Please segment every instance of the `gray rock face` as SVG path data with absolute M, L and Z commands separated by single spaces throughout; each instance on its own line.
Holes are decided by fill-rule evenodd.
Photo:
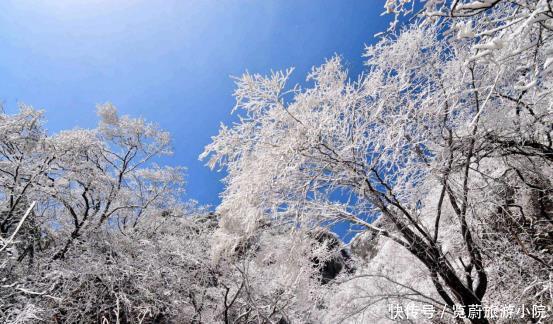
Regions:
M 352 240 L 349 244 L 349 249 L 352 255 L 359 258 L 365 262 L 369 261 L 377 255 L 378 251 L 378 246 L 379 238 L 376 233 L 366 231 L 359 234 L 355 237 Z
M 312 261 L 315 266 L 320 266 L 321 283 L 326 284 L 336 278 L 342 271 L 353 272 L 354 269 L 350 266 L 351 257 L 347 247 L 343 245 L 339 238 L 334 234 L 326 230 L 319 230 L 312 234 L 315 239 L 321 243 L 326 243 L 331 251 L 335 251 L 334 255 L 328 260 L 324 261 L 322 265 L 320 265 L 320 261 L 315 257 Z

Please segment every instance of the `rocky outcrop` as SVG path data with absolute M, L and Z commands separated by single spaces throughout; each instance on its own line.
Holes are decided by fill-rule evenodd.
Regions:
M 319 266 L 322 284 L 327 284 L 338 276 L 342 271 L 351 272 L 355 271 L 351 264 L 351 258 L 349 250 L 336 235 L 326 230 L 321 229 L 313 233 L 312 234 L 315 239 L 322 244 L 326 244 L 328 249 L 333 252 L 332 257 L 324 261 L 322 265 L 319 263 L 322 262 L 315 257 L 312 261 L 315 266 Z

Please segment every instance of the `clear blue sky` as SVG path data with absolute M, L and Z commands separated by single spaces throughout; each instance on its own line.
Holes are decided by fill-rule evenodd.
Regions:
M 229 114 L 234 102 L 232 96 L 234 85 L 229 76 L 242 74 L 245 70 L 262 73 L 295 66 L 294 81 L 301 82 L 312 66 L 321 64 L 335 53 L 342 55 L 352 74 L 360 73 L 363 63 L 361 56 L 364 45 L 374 42 L 373 34 L 385 30 L 389 17 L 381 17 L 384 0 L 335 0 L 331 1 L 283 0 L 266 1 L 262 0 L 196 0 L 133 1 L 127 0 L 52 0 L 48 1 L 4 0 L 0 2 L 0 97 L 8 111 L 14 111 L 19 101 L 46 110 L 47 127 L 50 132 L 76 127 L 92 127 L 96 124 L 95 105 L 108 101 L 116 105 L 121 113 L 145 117 L 173 134 L 175 154 L 168 163 L 187 166 L 187 196 L 205 204 L 217 205 L 222 174 L 210 171 L 198 158 L 203 148 L 217 132 L 220 121 L 229 122 L 232 118 Z

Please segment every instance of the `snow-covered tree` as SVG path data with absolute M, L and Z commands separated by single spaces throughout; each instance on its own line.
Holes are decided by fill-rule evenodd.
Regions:
M 520 4 L 502 3 L 477 10 L 478 14 L 447 20 L 428 20 L 407 27 L 395 35 L 388 35 L 375 45 L 366 48 L 367 72 L 351 82 L 338 57 L 329 60 L 307 76 L 312 85 L 305 89 L 285 85 L 291 70 L 266 76 L 246 74 L 237 79 L 235 111 L 239 113 L 239 121 L 230 128 L 223 125 L 203 154 L 212 168 L 220 166 L 228 172 L 220 207 L 222 242 L 232 249 L 267 220 L 295 224 L 293 228 L 347 222 L 356 230 L 370 232 L 406 249 L 423 267 L 422 273 L 434 287 L 428 299 L 451 312 L 456 305 L 478 307 L 500 300 L 503 274 L 518 267 L 518 276 L 510 276 L 511 287 L 522 300 L 550 304 L 551 296 L 543 296 L 551 284 L 550 232 L 551 226 L 552 99 L 551 92 L 551 13 L 547 1 Z M 474 323 L 489 323 L 484 316 L 470 319 Z M 413 278 L 401 278 L 409 288 L 413 289 Z M 497 255 L 498 247 L 511 250 L 505 256 Z M 508 242 L 489 234 L 509 235 Z M 467 3 L 451 10 L 470 9 Z M 456 27 L 460 33 L 450 34 Z
M 143 218 L 172 208 L 171 204 L 178 200 L 183 185 L 182 168 L 160 167 L 151 161 L 158 156 L 171 154 L 169 143 L 170 138 L 168 133 L 143 120 L 118 115 L 116 109 L 110 104 L 98 106 L 98 113 L 101 119 L 97 129 L 89 130 L 80 129 L 61 132 L 48 139 L 49 148 L 57 158 L 52 171 L 49 175 L 48 191 L 55 202 L 64 212 L 54 211 L 60 215 L 70 215 L 68 218 L 54 220 L 68 224 L 63 227 L 69 229 L 68 238 L 54 258 L 62 258 L 73 242 L 88 231 L 95 230 L 102 226 L 116 227 L 121 231 L 125 231 L 135 226 Z
M 42 310 L 45 304 L 33 303 L 33 297 L 61 302 L 71 296 L 62 285 L 89 279 L 87 266 L 100 263 L 104 272 L 107 261 L 98 250 L 103 245 L 121 244 L 121 249 L 138 241 L 141 236 L 154 235 L 156 227 L 147 232 L 140 227 L 142 222 L 152 223 L 169 215 L 183 215 L 187 209 L 182 202 L 183 168 L 158 167 L 152 159 L 171 153 L 168 133 L 143 120 L 118 115 L 114 106 L 107 104 L 99 106 L 100 123 L 97 129 L 75 129 L 48 136 L 42 127 L 42 112 L 23 105 L 18 113 L 13 115 L 1 114 L 0 139 L 0 177 L 2 260 L 1 277 L 3 287 L 0 317 L 7 321 L 23 321 L 48 313 L 58 317 L 62 315 Z M 64 308 L 64 316 L 76 316 Z M 69 252 L 71 260 L 64 260 Z M 129 237 L 127 244 L 122 238 Z M 32 208 L 26 212 L 32 202 Z

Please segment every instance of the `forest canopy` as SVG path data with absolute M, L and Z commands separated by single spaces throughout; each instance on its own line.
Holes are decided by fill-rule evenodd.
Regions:
M 289 84 L 293 68 L 264 75 L 246 73 L 235 79 L 235 123 L 222 126 L 200 157 L 210 168 L 227 172 L 220 204 L 213 210 L 184 199 L 184 167 L 159 166 L 160 157 L 172 155 L 170 135 L 154 123 L 120 114 L 111 103 L 97 106 L 98 126 L 92 129 L 72 129 L 49 135 L 45 130 L 43 112 L 22 104 L 17 114 L 0 113 L 0 321 L 8 323 L 404 323 L 511 323 L 522 318 L 533 323 L 549 323 L 553 315 L 553 7 L 549 0 L 417 1 L 389 0 L 382 4 L 393 21 L 362 54 L 366 67 L 361 75 L 350 75 L 338 54 L 308 73 L 305 85 Z M 355 237 L 347 244 L 333 230 L 335 224 L 347 224 Z

